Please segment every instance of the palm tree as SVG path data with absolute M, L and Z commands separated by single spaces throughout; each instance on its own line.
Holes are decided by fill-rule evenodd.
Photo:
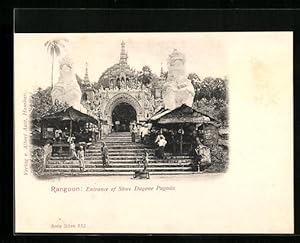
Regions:
M 51 77 L 51 90 L 53 87 L 53 75 L 54 63 L 54 59 L 55 55 L 58 56 L 60 55 L 60 48 L 64 48 L 66 46 L 63 43 L 63 41 L 68 42 L 68 40 L 66 39 L 52 39 L 54 40 L 49 40 L 44 43 L 44 45 L 47 49 L 47 52 L 49 52 L 52 58 L 52 62 Z

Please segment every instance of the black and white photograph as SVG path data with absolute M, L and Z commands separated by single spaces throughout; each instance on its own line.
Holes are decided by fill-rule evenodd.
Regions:
M 210 67 L 197 62 L 200 52 L 195 48 L 186 44 L 186 39 L 174 41 L 166 36 L 160 41 L 137 38 L 114 39 L 113 44 L 108 38 L 104 40 L 100 37 L 82 39 L 84 34 L 71 38 L 66 35 L 45 41 L 40 39 L 40 56 L 45 65 L 41 83 L 37 83 L 36 88 L 31 91 L 29 108 L 31 137 L 31 167 L 35 175 L 42 177 L 61 176 L 90 176 L 123 175 L 129 178 L 144 178 L 148 179 L 152 176 L 177 175 L 186 175 L 198 173 L 224 173 L 228 166 L 228 141 L 229 133 L 228 110 L 228 80 L 225 73 L 220 74 L 221 70 L 214 74 Z M 222 56 L 220 62 L 225 61 Z M 215 66 L 224 64 L 219 62 Z
M 293 143 L 292 126 L 293 108 L 292 104 L 293 86 L 293 32 L 269 32 L 176 32 L 14 33 L 14 131 L 15 233 L 22 233 L 159 233 L 163 234 L 266 233 L 289 233 L 293 231 Z

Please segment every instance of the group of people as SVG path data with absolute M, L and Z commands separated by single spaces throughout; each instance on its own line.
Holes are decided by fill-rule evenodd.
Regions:
M 194 161 L 193 165 L 195 170 L 199 171 L 197 172 L 203 171 L 207 169 L 211 166 L 211 157 L 210 148 L 206 146 L 202 143 L 203 139 L 203 137 L 198 135 L 200 134 L 201 136 L 201 131 L 197 131 L 196 135 L 192 138 L 193 148 Z M 163 132 L 161 128 L 154 142 L 157 146 L 156 155 L 158 158 L 163 159 L 165 158 L 165 148 L 168 143 L 166 138 L 163 134 Z M 175 145 L 174 136 L 175 138 L 174 132 L 171 131 L 171 144 L 173 152 L 174 154 L 176 149 L 174 145 Z M 182 128 L 178 130 L 178 134 L 184 134 L 184 130 Z
M 136 141 L 138 134 L 140 135 L 140 139 L 141 143 L 144 143 L 145 141 L 145 136 L 148 135 L 149 131 L 148 125 L 145 123 L 146 124 L 139 125 L 139 129 L 138 126 L 136 123 L 137 122 L 132 122 L 129 127 L 131 136 L 132 142 L 136 142 Z
M 54 142 L 57 141 L 62 141 L 62 139 L 67 140 L 65 141 L 69 144 L 70 158 L 70 159 L 79 161 L 79 165 L 80 171 L 84 171 L 86 170 L 85 165 L 85 151 L 84 146 L 87 147 L 92 144 L 91 143 L 91 139 L 90 138 L 88 142 L 80 142 L 79 140 L 79 148 L 76 152 L 76 147 L 75 142 L 76 138 L 74 134 L 73 133 L 70 137 L 67 133 L 67 127 L 63 132 L 61 129 L 57 128 L 54 133 Z M 44 147 L 44 152 L 45 156 L 44 157 L 44 168 L 52 153 L 52 146 L 53 142 L 51 141 L 52 142 L 47 142 L 47 143 Z M 103 166 L 109 166 L 108 148 L 107 147 L 105 143 L 103 143 L 103 145 L 101 149 L 102 151 L 102 156 Z M 83 132 L 82 129 L 81 132 Z
M 84 146 L 79 146 L 79 149 L 76 153 L 76 147 L 73 139 L 70 140 L 70 145 L 71 159 L 77 159 L 79 162 L 80 171 L 85 171 L 85 151 L 83 147 Z M 107 167 L 110 166 L 109 163 L 109 156 L 108 149 L 105 143 L 104 141 L 101 150 L 103 167 Z
M 71 160 L 72 159 L 77 159 L 79 162 L 80 171 L 85 171 L 85 153 L 84 149 L 82 145 L 79 146 L 79 149 L 76 153 L 76 146 L 74 140 L 75 140 L 74 137 L 69 137 L 68 141 L 70 145 Z
M 68 142 L 68 138 L 69 140 L 70 136 L 75 137 L 75 134 L 78 142 L 85 142 L 89 144 L 91 144 L 91 143 L 94 138 L 94 140 L 96 139 L 96 135 L 94 130 L 93 129 L 83 128 L 79 128 L 78 132 L 77 130 L 73 131 L 71 135 L 69 130 L 66 126 L 63 130 L 61 128 L 57 127 L 54 131 L 54 139 L 53 137 L 54 142 Z
M 193 164 L 194 169 L 199 172 L 205 170 L 211 166 L 211 156 L 210 149 L 202 143 L 203 139 L 201 135 L 200 129 L 194 131 L 195 136 L 192 136 L 193 144 L 194 163 Z M 79 144 L 80 145 L 78 151 L 76 151 L 75 139 L 75 135 L 69 136 L 67 134 L 67 128 L 63 131 L 58 128 L 55 132 L 55 141 L 59 141 L 63 137 L 67 137 L 67 141 L 69 144 L 71 156 L 71 159 L 77 159 L 79 162 L 80 171 L 85 171 L 85 151 L 84 146 Z M 157 158 L 161 159 L 165 159 L 165 148 L 168 143 L 167 139 L 163 133 L 163 129 L 160 129 L 157 134 L 154 142 L 157 147 L 156 152 Z M 132 142 L 135 142 L 139 130 L 141 138 L 141 142 L 144 142 L 144 138 L 146 134 L 148 134 L 149 130 L 146 124 L 138 128 L 136 123 L 132 123 L 130 127 L 131 136 Z M 149 176 L 149 172 L 147 171 L 149 159 L 149 154 L 145 148 L 144 155 L 142 161 L 138 161 L 139 165 L 143 164 L 143 169 L 135 172 L 135 177 L 139 177 L 143 175 Z M 109 151 L 107 146 L 104 141 L 101 148 L 101 152 L 103 167 L 110 167 Z M 51 153 L 52 142 L 51 144 L 45 144 L 44 149 L 45 153 L 44 166 Z M 167 136 L 170 140 L 170 146 L 173 147 L 172 151 L 176 150 L 175 146 L 175 132 L 171 133 L 171 136 Z M 176 132 L 182 135 L 185 133 L 182 128 Z M 168 132 L 167 135 L 170 135 Z

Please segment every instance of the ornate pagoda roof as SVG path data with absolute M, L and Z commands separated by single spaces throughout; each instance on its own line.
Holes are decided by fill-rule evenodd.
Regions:
M 114 80 L 124 74 L 125 76 L 130 77 L 134 77 L 135 75 L 135 71 L 129 66 L 127 62 L 128 56 L 127 52 L 125 50 L 125 43 L 123 40 L 121 44 L 121 49 L 119 62 L 106 69 L 102 74 L 99 79 L 99 81 L 102 85 L 106 86 L 110 80 Z

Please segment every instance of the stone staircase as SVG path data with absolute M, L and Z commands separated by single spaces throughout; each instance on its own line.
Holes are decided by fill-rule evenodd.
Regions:
M 173 156 L 169 153 L 166 153 L 166 159 L 158 159 L 155 155 L 155 149 L 140 143 L 138 140 L 136 143 L 131 142 L 131 137 L 129 132 L 119 132 L 110 134 L 102 140 L 106 142 L 109 151 L 110 165 L 109 167 L 103 167 L 101 152 L 102 142 L 99 142 L 90 146 L 86 149 L 85 160 L 86 169 L 84 172 L 80 172 L 78 160 L 72 160 L 68 157 L 62 157 L 57 155 L 53 155 L 46 166 L 45 173 L 49 175 L 101 175 L 105 176 L 112 175 L 120 175 L 133 176 L 135 171 L 142 168 L 138 162 L 142 160 L 143 152 L 146 147 L 149 154 L 149 163 L 148 168 L 150 175 L 170 175 L 189 174 L 193 173 L 191 166 L 192 161 L 192 157 L 188 155 Z

